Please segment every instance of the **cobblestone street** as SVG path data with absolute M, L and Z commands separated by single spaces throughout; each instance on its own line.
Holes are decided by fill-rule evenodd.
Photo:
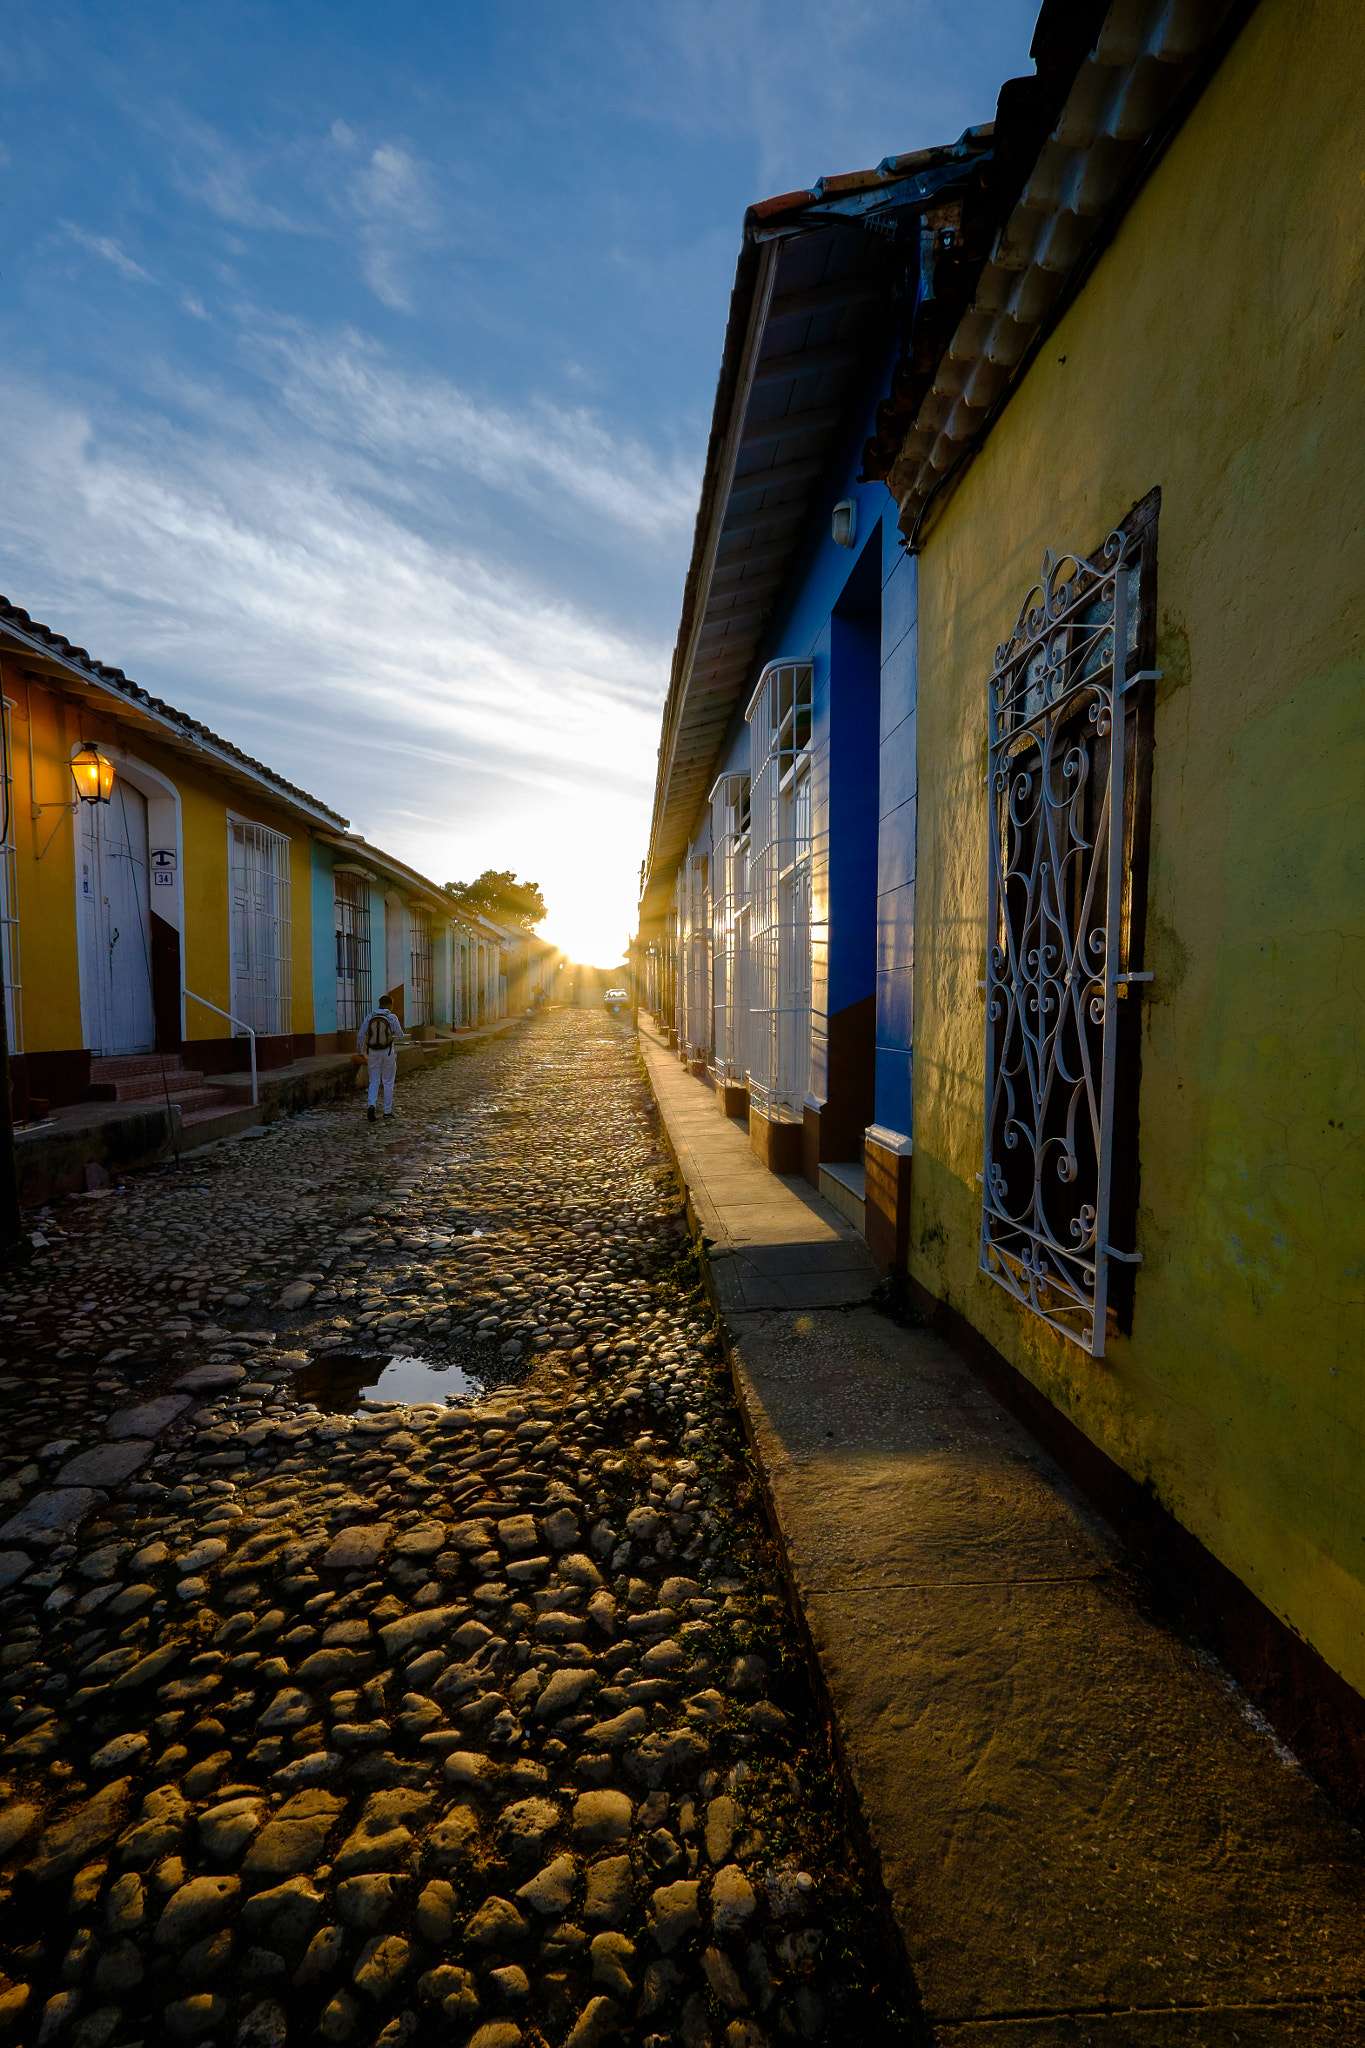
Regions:
M 33 1259 L 8 1281 L 1 1319 L 6 1427 L 0 1475 L 0 1852 L 4 1905 L 0 2016 L 10 2041 L 116 2048 L 136 2042 L 513 2044 L 871 2042 L 903 2038 L 897 1990 L 751 1480 L 726 1369 L 629 1027 L 595 1012 L 556 1011 L 400 1084 L 394 1123 L 369 1126 L 360 1101 L 331 1105 L 40 1213 Z

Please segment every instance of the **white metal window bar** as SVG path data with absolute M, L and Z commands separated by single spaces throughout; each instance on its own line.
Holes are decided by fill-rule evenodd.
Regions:
M 679 1048 L 689 1059 L 708 1059 L 711 1047 L 711 942 L 707 856 L 691 855 L 679 868 L 675 890 L 677 925 L 676 1013 Z
M 453 939 L 452 1004 L 452 1026 L 459 1027 L 467 1025 L 470 1021 L 468 996 L 469 978 L 469 951 L 467 939 L 452 928 Z
M 292 1030 L 290 885 L 289 838 L 251 821 L 229 816 L 232 1013 L 260 1035 L 282 1035 Z
M 675 878 L 674 901 L 671 923 L 673 978 L 673 1017 L 679 1049 L 685 1052 L 687 1044 L 686 1023 L 687 976 L 685 969 L 688 895 L 687 882 L 687 867 L 684 861 Z
M 981 1269 L 1055 1330 L 1095 1357 L 1103 1356 L 1110 1259 L 1136 1259 L 1109 1246 L 1118 998 L 1128 992 L 1125 952 L 1131 792 L 1126 789 L 1125 692 L 1149 673 L 1130 674 L 1128 656 L 1136 648 L 1138 568 L 1125 533 L 1114 532 L 1093 561 L 1048 553 L 1009 640 L 997 649 L 989 690 L 989 863 L 986 970 L 986 1063 Z
M 677 989 L 678 933 L 677 885 L 675 881 L 674 901 L 666 914 L 661 964 L 660 987 L 660 1006 L 664 1019 L 671 1019 L 676 1032 L 678 1021 Z
M 750 987 L 748 1057 L 751 1100 L 768 1115 L 799 1117 L 809 1084 L 811 971 L 811 816 L 812 666 L 808 663 L 780 663 L 765 669 L 746 713 L 751 735 L 751 810 L 748 887 Z
M 12 768 L 11 702 L 6 698 L 0 708 L 3 718 L 3 759 L 0 763 L 2 812 L 0 819 L 0 968 L 3 972 L 8 1049 L 11 1054 L 23 1054 L 23 1019 L 14 820 L 14 798 Z
M 748 977 L 746 973 L 747 935 L 747 881 L 750 814 L 750 780 L 747 775 L 732 773 L 719 777 L 711 793 L 712 827 L 712 983 L 714 1071 L 721 1080 L 743 1081 L 747 1074 Z
M 409 911 L 410 957 L 410 978 L 412 993 L 411 1014 L 406 1020 L 409 1025 L 425 1025 L 433 1022 L 433 948 L 429 913 L 421 906 L 412 906 Z
M 338 869 L 334 873 L 334 920 L 335 924 L 337 1031 L 356 1031 L 372 1006 L 371 921 L 370 891 L 368 877 Z

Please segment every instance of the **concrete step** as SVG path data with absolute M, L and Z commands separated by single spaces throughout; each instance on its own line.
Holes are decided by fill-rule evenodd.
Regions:
M 171 1102 L 179 1106 L 185 1116 L 209 1111 L 231 1105 L 233 1098 L 224 1091 L 211 1085 L 179 1089 L 172 1087 L 170 1091 Z
M 254 1127 L 265 1119 L 263 1108 L 248 1104 L 238 1106 L 222 1105 L 191 1110 L 183 1114 L 181 1126 L 183 1147 L 187 1150 L 196 1149 Z
M 182 1054 L 146 1054 L 92 1057 L 89 1075 L 92 1082 L 115 1082 L 153 1074 L 159 1076 L 164 1063 L 167 1072 L 182 1070 Z
M 862 1234 L 865 1230 L 865 1168 L 861 1163 L 841 1162 L 822 1162 L 819 1169 L 819 1192 Z
M 174 1067 L 168 1059 L 164 1080 L 159 1067 L 134 1075 L 95 1079 L 92 1066 L 92 1081 L 89 1093 L 91 1099 L 126 1101 L 153 1099 L 168 1091 L 174 1099 L 181 1089 L 198 1087 L 206 1079 L 201 1071 L 184 1069 L 177 1057 Z

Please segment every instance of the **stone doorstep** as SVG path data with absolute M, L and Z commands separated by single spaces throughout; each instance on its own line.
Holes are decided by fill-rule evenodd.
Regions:
M 866 1201 L 865 1171 L 862 1165 L 822 1162 L 819 1169 L 820 1192 L 862 1235 L 865 1225 Z
M 1277 2032 L 1276 2011 L 1355 2001 L 1365 1992 L 1365 1851 L 1360 1840 L 1250 1716 L 1232 1683 L 1150 1612 L 1109 1530 L 941 1338 L 896 1326 L 867 1307 L 755 1308 L 731 1285 L 742 1255 L 718 1242 L 709 1265 L 735 1381 L 785 1570 L 924 2013 L 939 2040 L 964 2043 L 986 2030 L 1003 2048 L 1108 2039 L 1104 2030 L 1076 2032 L 1077 2015 L 1120 2013 L 1113 2047 L 1202 2048 L 1213 2041 L 1360 2040 L 1358 2007 L 1346 2031 Z M 719 1173 L 732 1132 L 712 1113 L 713 1142 L 691 1112 L 698 1091 L 676 1062 L 643 1031 L 641 1045 L 667 1135 L 686 1175 Z M 707 1204 L 724 1238 L 728 1205 L 712 1194 Z

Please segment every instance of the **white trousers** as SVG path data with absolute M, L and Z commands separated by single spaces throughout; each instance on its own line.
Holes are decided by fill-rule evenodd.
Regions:
M 383 1082 L 383 1108 L 385 1115 L 391 1112 L 397 1061 L 396 1048 L 385 1052 L 372 1051 L 367 1054 L 368 1074 L 368 1103 L 371 1108 L 375 1105 Z

